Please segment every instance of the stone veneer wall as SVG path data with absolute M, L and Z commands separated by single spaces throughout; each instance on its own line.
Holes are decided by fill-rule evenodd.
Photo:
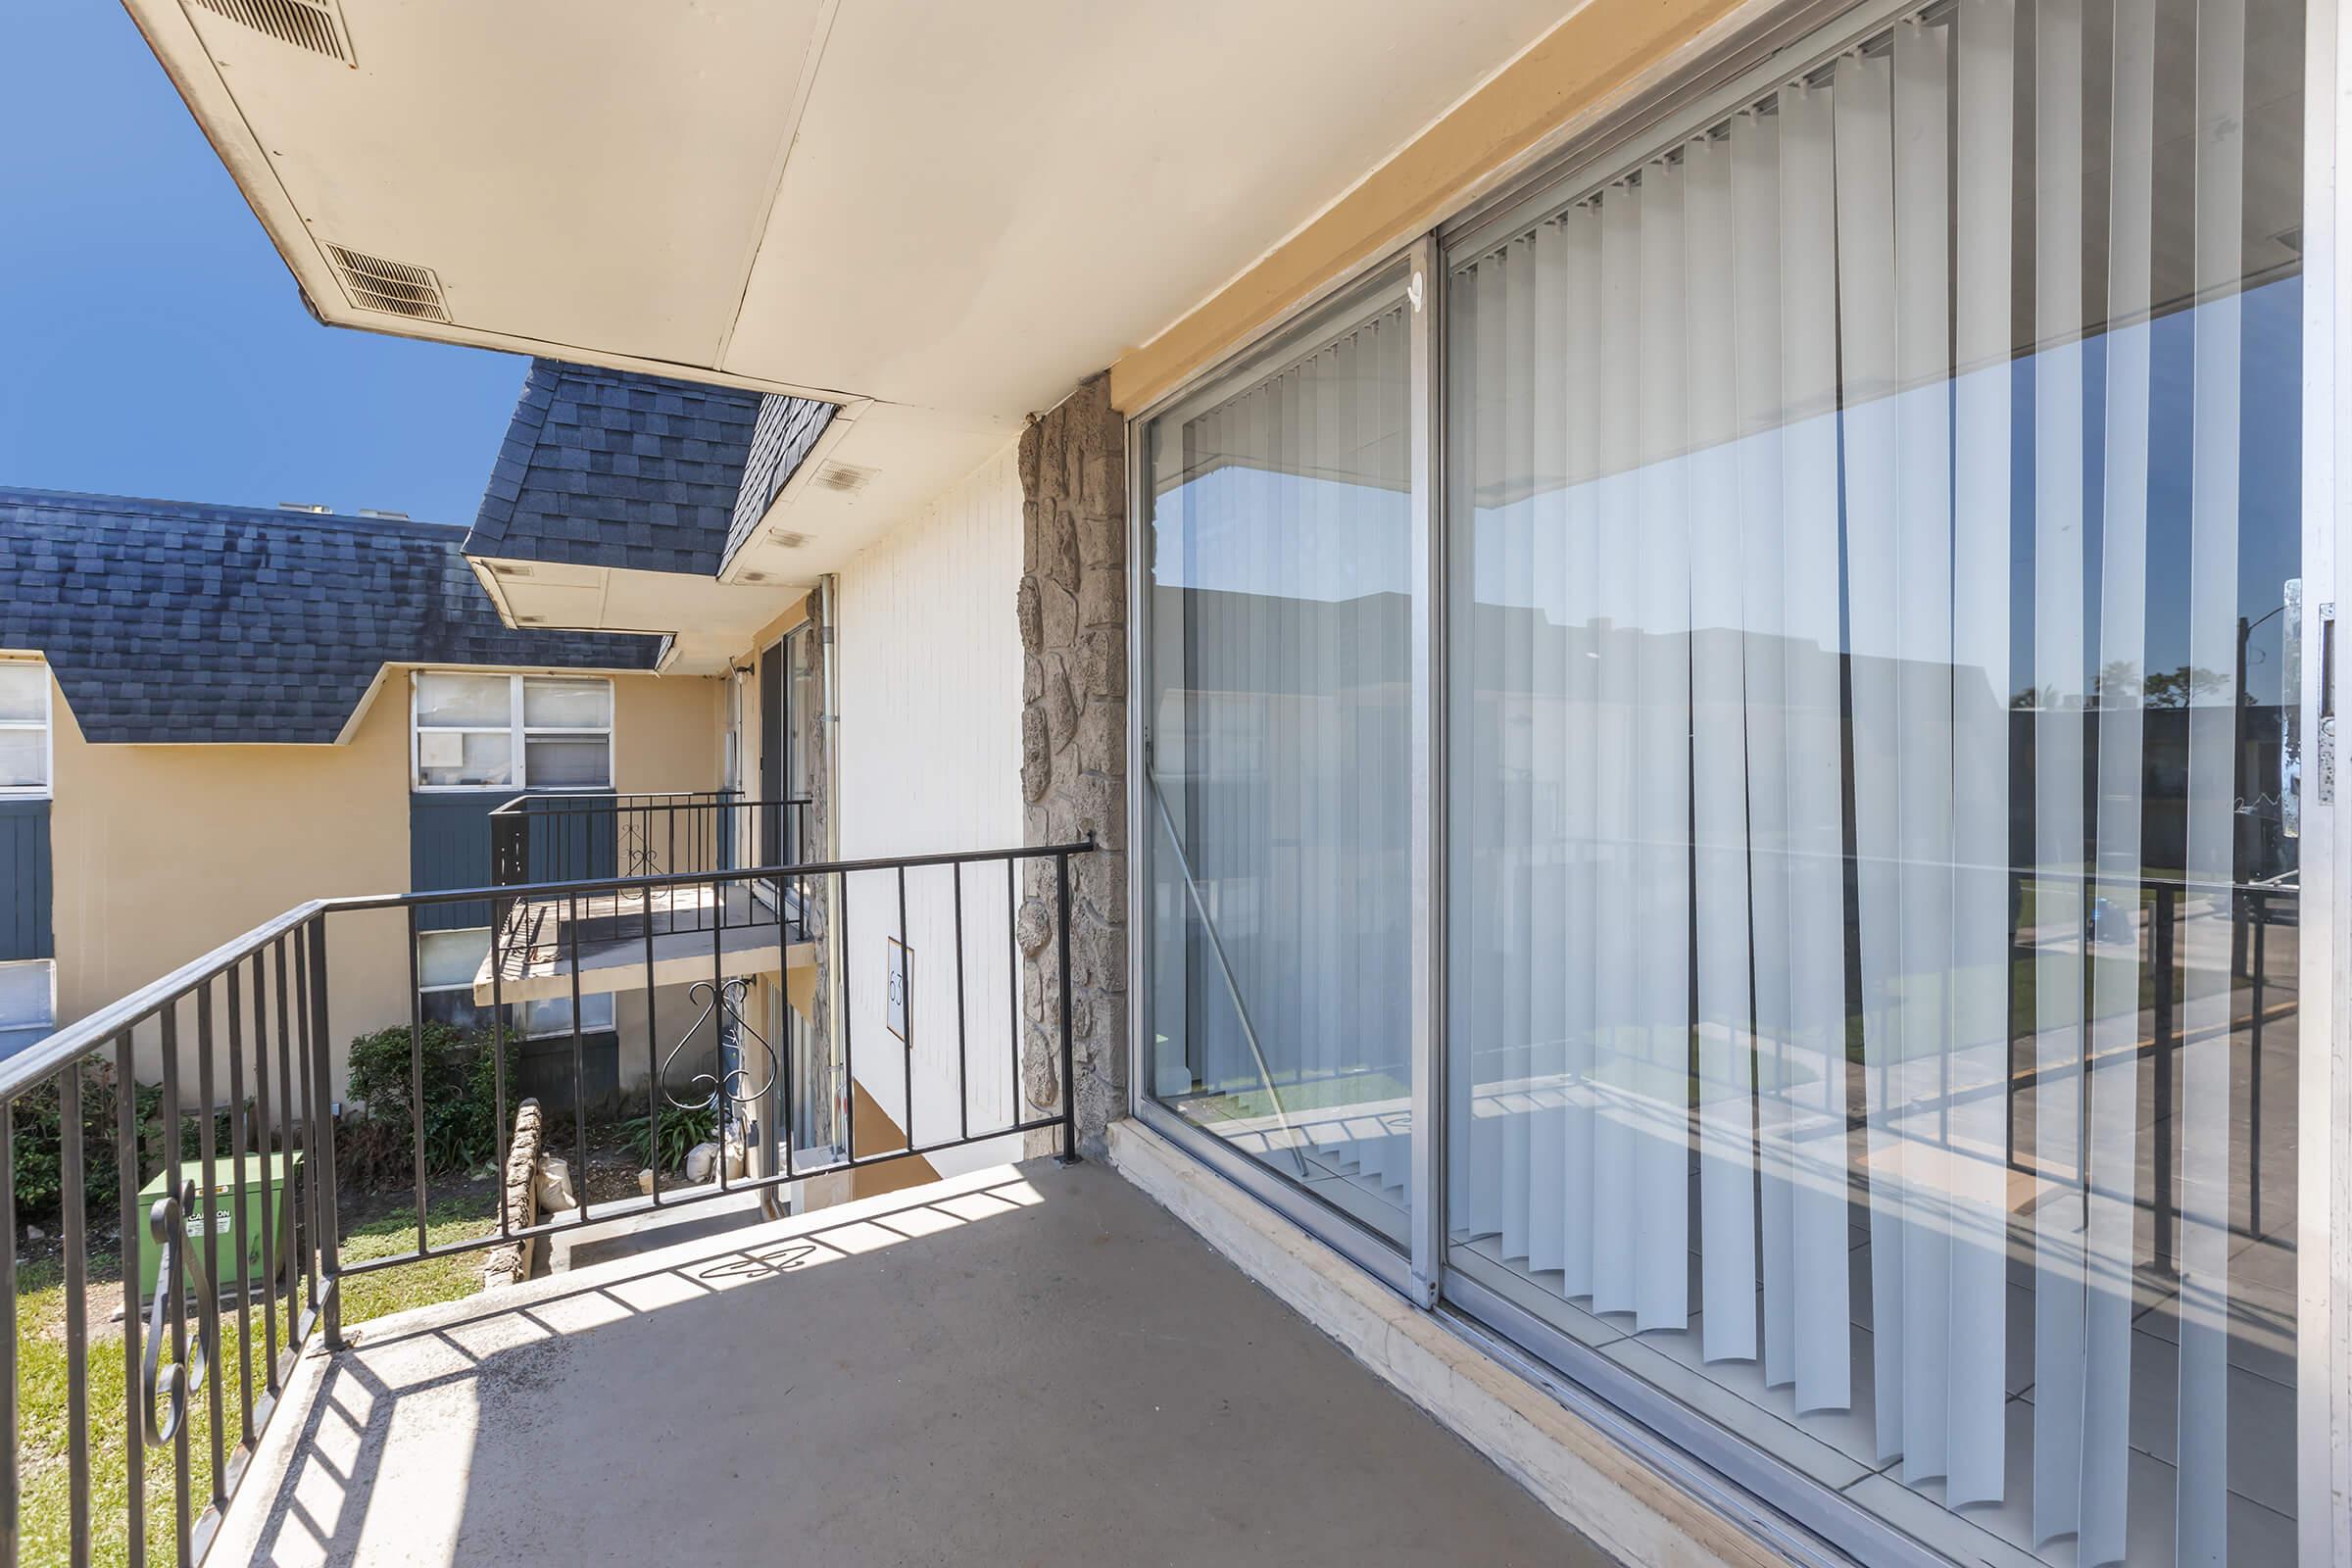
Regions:
M 805 604 L 808 639 L 818 658 L 817 689 L 820 711 L 808 727 L 808 804 L 802 828 L 808 860 L 823 861 L 834 858 L 831 747 L 834 741 L 833 681 L 830 677 L 836 640 L 825 618 L 827 594 L 819 589 L 808 592 Z M 835 903 L 840 894 L 839 878 L 826 877 L 806 915 L 807 932 L 814 944 L 814 979 L 808 1023 L 811 1040 L 829 1043 L 836 1069 L 842 1066 L 834 1032 L 834 962 L 829 937 L 835 926 Z M 774 1043 L 779 1054 L 789 1057 L 789 1029 L 786 1040 Z M 824 1075 L 827 1082 L 839 1082 L 846 1075 L 838 1071 Z M 786 666 L 783 677 L 789 683 L 793 672 Z M 842 1136 L 838 1124 L 833 1134 L 837 1140 Z
M 1100 1155 L 1107 1123 L 1125 1114 L 1127 1100 L 1127 848 L 1125 750 L 1127 686 L 1126 479 L 1123 421 L 1110 406 L 1107 372 L 1086 380 L 1064 403 L 1033 421 L 1019 442 L 1018 464 L 1024 501 L 1024 557 L 1017 608 L 1024 658 L 1021 776 L 1026 843 L 1063 843 L 1094 834 L 1099 850 L 1071 859 L 1071 1030 L 1081 1151 Z M 1054 875 L 1052 861 L 1029 861 L 1016 930 L 1023 956 L 1023 1091 L 1034 1115 L 1059 1105 L 1058 956 L 1054 939 Z

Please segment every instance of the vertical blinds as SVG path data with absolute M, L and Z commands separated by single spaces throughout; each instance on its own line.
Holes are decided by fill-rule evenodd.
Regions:
M 1455 534 L 1448 1218 L 1454 1244 L 1639 1332 L 1691 1336 L 1701 1364 L 1754 1362 L 1794 1420 L 1867 1414 L 1871 1461 L 1946 1504 L 2010 1508 L 2035 1549 L 2073 1536 L 2077 1562 L 2118 1562 L 2161 1507 L 2180 1563 L 2227 1559 L 2231 1006 L 2227 956 L 2186 956 L 2181 1060 L 2180 1348 L 2161 1414 L 2134 1369 L 2135 1233 L 2153 1200 L 2142 1031 L 2151 551 L 2184 539 L 2189 670 L 2231 670 L 2238 652 L 2239 288 L 2245 274 L 2245 0 L 2193 0 L 2193 105 L 2160 105 L 2157 0 L 1962 0 L 1899 22 L 1510 234 L 1455 255 L 1447 306 Z M 2190 889 L 2234 880 L 2235 690 L 2189 697 L 2183 878 Z M 2191 304 L 2186 518 L 2150 530 L 2155 322 Z M 2184 133 L 2194 254 L 2170 276 L 2157 171 Z M 2228 948 L 2235 912 L 2216 897 L 2182 940 Z M 2100 910 L 2120 911 L 2135 940 L 2091 950 Z M 2133 1446 L 2163 1460 L 2164 1492 L 2151 1497 Z M 2017 1360 L 2030 1364 L 2030 1411 L 2010 1400 Z
M 1365 315 L 1176 427 L 1177 468 L 1160 476 L 1156 624 L 1161 641 L 1152 777 L 1154 827 L 1188 888 L 1181 972 L 1162 979 L 1154 1028 L 1193 1054 L 1188 1063 L 1159 1062 L 1162 1089 L 1217 1096 L 1220 1129 L 1290 1174 L 1352 1177 L 1392 1234 L 1402 1235 L 1402 1190 L 1409 1176 L 1406 845 L 1409 779 L 1405 672 L 1410 527 L 1406 318 L 1399 289 Z

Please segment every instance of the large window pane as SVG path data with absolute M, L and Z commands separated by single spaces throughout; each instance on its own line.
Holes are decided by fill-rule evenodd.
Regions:
M 29 728 L 0 728 L 0 789 L 38 789 L 47 785 L 48 743 L 45 730 Z
M 48 671 L 45 664 L 20 660 L 0 662 L 0 722 L 26 722 L 38 724 L 46 721 L 48 710 Z
M 531 728 L 584 729 L 612 727 L 612 688 L 610 680 L 598 679 L 527 678 L 524 682 L 524 724 Z
M 424 672 L 416 676 L 416 714 L 418 727 L 481 727 L 508 728 L 512 723 L 513 679 L 506 675 L 481 675 L 447 672 Z
M 533 736 L 525 740 L 525 775 L 532 788 L 603 787 L 610 784 L 610 738 L 604 735 L 584 737 Z
M 497 786 L 512 783 L 512 735 L 503 729 L 495 731 L 420 732 L 416 738 L 419 783 L 428 786 Z
M 1408 745 L 1409 481 L 1408 318 L 1399 286 L 1387 285 L 1276 368 L 1250 372 L 1150 424 L 1150 768 L 1141 835 L 1150 853 L 1150 1090 L 1177 1112 L 1396 1241 L 1403 1242 L 1410 1141 L 1408 1036 Z
M 1457 246 L 1447 265 L 1450 791 L 1447 1256 L 1468 1277 L 1957 1560 L 2290 1562 L 2294 1523 L 2296 842 L 2279 808 L 2286 609 L 2299 566 L 2301 10 L 2283 0 L 1959 1 L 1776 72 L 1609 177 Z

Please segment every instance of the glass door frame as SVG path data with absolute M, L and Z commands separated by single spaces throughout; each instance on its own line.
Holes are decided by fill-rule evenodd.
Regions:
M 1432 233 L 1378 258 L 1266 328 L 1246 349 L 1177 386 L 1129 422 L 1128 590 L 1128 821 L 1138 862 L 1128 878 L 1130 1113 L 1284 1214 L 1421 1309 L 1436 1306 L 1442 1250 L 1434 1140 L 1426 1132 L 1437 1125 L 1435 1048 L 1444 1005 L 1443 934 L 1436 921 L 1442 875 L 1443 800 L 1436 789 L 1444 731 L 1435 677 L 1443 644 L 1440 519 L 1435 445 L 1441 347 L 1436 237 Z M 1146 583 L 1152 555 L 1145 522 L 1152 482 L 1142 458 L 1142 427 L 1312 341 L 1315 327 L 1383 276 L 1403 284 L 1407 319 L 1412 603 L 1408 630 L 1409 710 L 1410 1024 L 1408 1038 L 1412 1127 L 1406 1251 L 1160 1104 L 1150 1092 L 1146 1004 L 1148 888 L 1140 867 L 1158 843 L 1158 808 L 1150 792 L 1151 741 L 1147 705 L 1151 664 Z
M 1801 0 L 1760 15 L 1717 50 L 1638 90 L 1618 109 L 1504 177 L 1477 183 L 1437 228 L 1361 263 L 1261 326 L 1246 344 L 1128 416 L 1128 818 L 1136 861 L 1128 878 L 1129 1113 L 1556 1398 L 1694 1498 L 1734 1518 L 1794 1560 L 1844 1561 L 1839 1548 L 1878 1563 L 1945 1563 L 1923 1544 L 1446 1264 L 1444 1045 L 1446 1010 L 1446 602 L 1450 587 L 1445 467 L 1444 265 L 1447 250 L 1527 214 L 1673 117 L 1747 91 L 1740 81 L 1785 47 L 1836 30 L 1871 31 L 1917 5 L 1878 0 L 1845 5 Z M 1301 327 L 1363 280 L 1400 265 L 1411 273 L 1412 610 L 1410 622 L 1411 1091 L 1413 1138 L 1408 1255 L 1153 1100 L 1147 1049 L 1151 890 L 1144 863 L 1157 836 L 1149 786 L 1151 661 L 1146 427 L 1212 384 L 1296 345 Z M 2352 882 L 2352 839 L 2337 810 L 2332 677 L 2336 607 L 2347 591 L 2337 543 L 2352 485 L 2352 315 L 2338 308 L 2352 271 L 2343 244 L 2352 214 L 2352 105 L 2339 101 L 2352 67 L 2352 35 L 2340 36 L 2337 0 L 2305 0 L 2301 691 L 2298 1344 L 2296 1377 L 2297 1558 L 2302 1568 L 2352 1568 L 2352 1522 L 2335 1505 L 2352 1488 L 2352 1017 L 2338 1000 L 2352 985 L 2352 925 L 2340 908 Z

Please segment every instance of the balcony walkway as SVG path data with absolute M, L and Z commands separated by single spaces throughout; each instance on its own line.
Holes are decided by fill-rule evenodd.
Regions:
M 308 1355 L 217 1541 L 214 1564 L 1019 1563 L 1546 1564 L 1582 1568 L 1609 1561 L 1491 1464 L 1367 1372 L 1110 1169 L 1039 1162 L 994 1170 L 598 1264 L 498 1293 L 361 1325 L 345 1353 Z

